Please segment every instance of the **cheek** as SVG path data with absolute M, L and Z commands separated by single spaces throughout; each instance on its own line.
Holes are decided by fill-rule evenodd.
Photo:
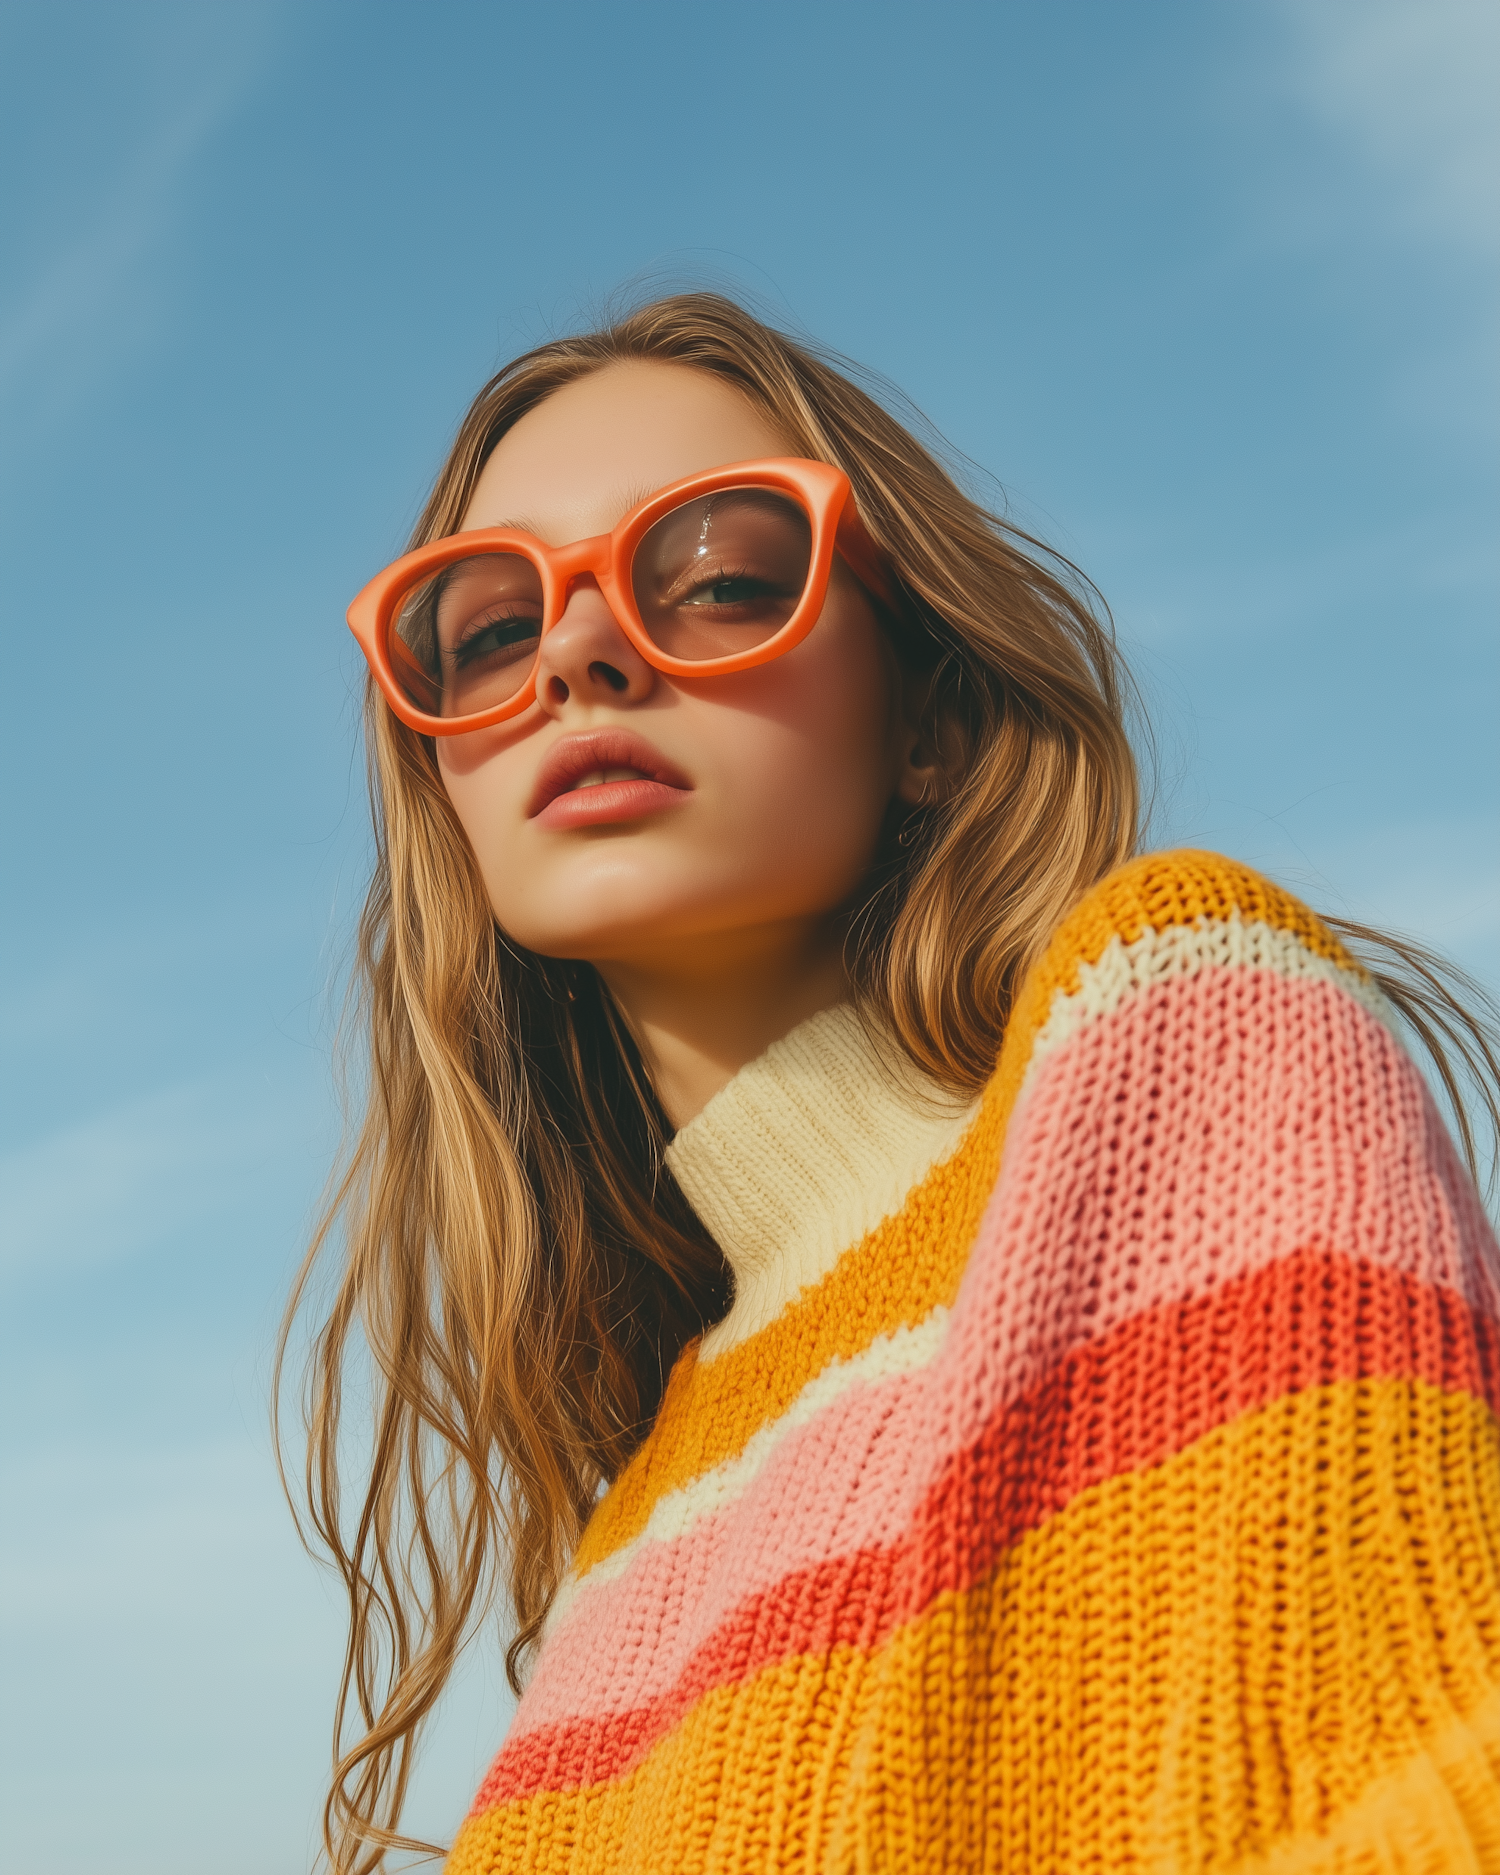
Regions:
M 528 711 L 518 718 L 467 734 L 436 739 L 435 746 L 439 778 L 456 807 L 458 795 L 473 798 L 496 789 L 524 788 L 528 758 L 534 768 L 535 756 L 530 750 L 536 733 L 535 711 Z
M 439 777 L 447 797 L 482 866 L 495 847 L 517 831 L 524 819 L 524 805 L 535 763 L 527 761 L 520 739 L 503 724 L 492 730 L 440 741 L 436 752 Z
M 810 766 L 825 776 L 827 783 L 864 799 L 877 816 L 884 811 L 894 784 L 896 733 L 896 672 L 887 641 L 865 608 L 844 608 L 839 618 L 824 621 L 800 649 L 809 654 L 801 667 L 796 654 L 786 660 L 792 712 Z
M 740 837 L 787 854 L 821 848 L 829 865 L 864 864 L 895 787 L 894 676 L 878 626 L 855 619 L 843 631 L 815 632 L 796 653 L 748 677 L 759 678 L 717 711 L 716 764 Z

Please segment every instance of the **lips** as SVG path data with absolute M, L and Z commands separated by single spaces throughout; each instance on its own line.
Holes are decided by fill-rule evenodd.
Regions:
M 571 736 L 554 745 L 540 766 L 526 815 L 545 827 L 558 829 L 633 819 L 683 802 L 692 789 L 687 777 L 642 737 L 626 730 L 608 730 Z

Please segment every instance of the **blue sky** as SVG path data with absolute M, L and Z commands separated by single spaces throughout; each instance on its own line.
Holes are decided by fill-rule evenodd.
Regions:
M 622 283 L 727 284 L 896 381 L 1011 506 L 1100 583 L 1158 716 L 1165 782 L 1157 837 L 1222 847 L 1276 874 L 1322 906 L 1412 930 L 1500 983 L 1496 570 L 1497 13 L 1483 0 L 1309 0 L 759 5 L 259 4 L 12 4 L 0 12 L 0 155 L 7 264 L 0 286 L 0 538 L 14 715 L 4 737 L 0 1201 L 6 1519 L 0 1536 L 5 1866 L 83 1875 L 293 1875 L 310 1861 L 342 1635 L 337 1594 L 297 1547 L 276 1487 L 266 1427 L 267 1360 L 282 1297 L 339 1133 L 329 1062 L 332 1014 L 367 855 L 347 598 L 398 550 L 467 397 L 506 355 L 577 321 Z M 497 1645 L 479 1651 L 431 1737 L 411 1821 L 450 1834 L 506 1719 Z

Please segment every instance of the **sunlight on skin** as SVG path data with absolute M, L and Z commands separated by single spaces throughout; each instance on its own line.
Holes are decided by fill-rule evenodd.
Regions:
M 868 870 L 891 799 L 918 800 L 934 778 L 892 650 L 863 592 L 838 561 L 816 628 L 787 655 L 749 671 L 698 682 L 667 678 L 646 664 L 623 634 L 592 578 L 579 582 L 539 654 L 537 703 L 515 720 L 436 744 L 444 784 L 474 850 L 497 920 L 518 943 L 542 954 L 594 963 L 629 1020 L 672 1124 L 686 1124 L 736 1071 L 798 1022 L 844 997 L 842 910 Z M 519 524 L 554 546 L 606 532 L 649 491 L 724 463 L 791 453 L 785 439 L 731 386 L 687 367 L 634 363 L 614 366 L 560 390 L 519 422 L 491 453 L 464 518 L 463 529 Z M 646 814 L 604 825 L 548 826 L 534 810 L 539 768 L 567 738 L 604 729 L 642 736 L 686 784 L 673 802 Z

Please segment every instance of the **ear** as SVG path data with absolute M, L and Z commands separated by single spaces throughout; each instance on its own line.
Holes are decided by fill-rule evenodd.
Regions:
M 950 798 L 965 768 L 962 738 L 955 727 L 939 721 L 935 707 L 935 684 L 932 674 L 904 673 L 901 680 L 900 717 L 896 798 L 912 806 L 933 807 Z
M 909 735 L 904 738 L 904 754 L 897 780 L 896 795 L 902 802 L 914 806 L 934 806 L 946 797 L 946 779 L 937 761 L 935 753 L 923 739 Z

